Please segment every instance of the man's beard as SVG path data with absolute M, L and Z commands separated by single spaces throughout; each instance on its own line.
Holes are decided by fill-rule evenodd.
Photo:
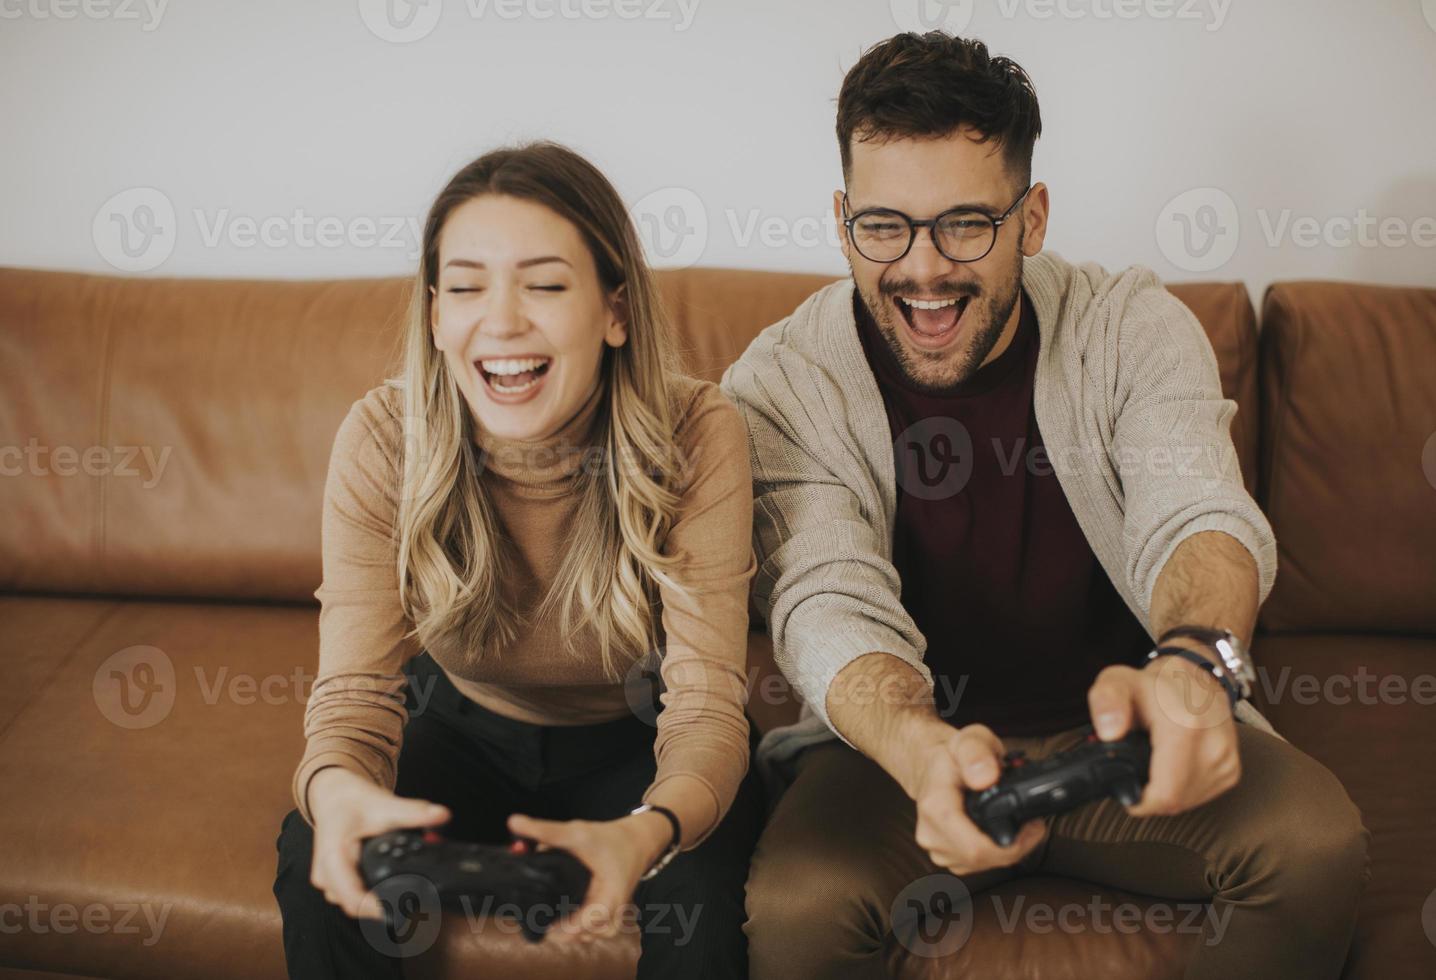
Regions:
M 998 341 L 1016 306 L 1020 294 L 1023 257 L 1019 250 L 1013 275 L 990 290 L 976 282 L 943 282 L 934 287 L 923 288 L 911 280 L 880 281 L 876 297 L 862 289 L 862 299 L 893 354 L 904 376 L 914 389 L 931 394 L 940 394 L 968 380 L 975 374 Z M 970 334 L 966 343 L 956 349 L 937 352 L 911 351 L 899 335 L 907 326 L 892 319 L 903 314 L 893 308 L 901 295 L 920 295 L 930 298 L 972 297 L 962 318 L 972 321 L 961 328 Z

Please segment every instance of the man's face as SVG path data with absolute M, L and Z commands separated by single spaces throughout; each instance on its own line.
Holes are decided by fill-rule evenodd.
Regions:
M 1005 349 L 1016 326 L 1023 257 L 1041 251 L 1047 220 L 1047 191 L 1038 183 L 998 230 L 995 245 L 986 256 L 974 262 L 955 262 L 938 251 L 927 228 L 919 229 L 909 253 L 893 263 L 880 263 L 863 257 L 845 234 L 843 244 L 859 293 L 908 378 L 920 389 L 941 391 L 968 379 L 984 364 Z M 973 207 L 999 217 L 1025 189 L 1005 166 L 997 141 L 978 142 L 970 129 L 961 129 L 943 138 L 853 142 L 847 193 L 848 216 L 873 208 L 895 209 L 915 220 L 930 219 L 954 207 Z M 842 222 L 843 193 L 835 193 L 835 211 Z

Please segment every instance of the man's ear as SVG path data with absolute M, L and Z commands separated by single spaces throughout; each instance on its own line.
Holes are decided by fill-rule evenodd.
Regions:
M 604 341 L 611 347 L 622 347 L 626 342 L 630 311 L 626 283 L 620 285 L 608 296 L 608 303 L 610 318 L 605 330 Z
M 1028 257 L 1035 256 L 1042 250 L 1048 225 L 1050 201 L 1048 189 L 1044 183 L 1040 182 L 1034 185 L 1023 204 L 1022 208 L 1024 227 L 1023 254 Z
M 851 262 L 849 251 L 849 240 L 844 223 L 843 205 L 845 192 L 841 190 L 835 190 L 833 197 L 833 211 L 838 230 L 840 246 L 845 259 Z

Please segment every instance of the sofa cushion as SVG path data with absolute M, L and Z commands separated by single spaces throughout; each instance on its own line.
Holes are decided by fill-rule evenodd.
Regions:
M 1257 701 L 1279 732 L 1330 769 L 1342 781 L 1372 834 L 1370 853 L 1372 877 L 1362 901 L 1356 936 L 1348 963 L 1347 980 L 1413 980 L 1436 977 L 1436 846 L 1431 815 L 1436 812 L 1436 771 L 1427 754 L 1436 742 L 1436 637 L 1407 637 L 1352 634 L 1282 634 L 1258 636 L 1252 651 L 1258 666 Z
M 0 907 L 34 908 L 48 926 L 55 905 L 95 906 L 116 925 L 127 912 L 136 931 L 61 932 L 59 928 L 25 929 L 0 941 L 0 967 L 44 969 L 93 976 L 259 978 L 284 976 L 279 913 L 271 891 L 280 823 L 292 806 L 289 780 L 303 750 L 303 708 L 314 678 L 318 610 L 310 606 L 97 600 L 0 596 L 0 613 L 17 645 L 25 694 L 0 706 L 0 781 L 7 799 L 0 811 Z M 638 949 L 634 936 L 583 946 L 531 946 L 509 928 L 451 913 L 435 945 L 414 961 L 411 977 L 517 976 L 577 980 L 632 977 Z
M 1436 632 L 1436 445 L 1436 289 L 1411 289 L 1322 282 L 1274 284 L 1265 297 L 1261 343 L 1262 435 L 1262 500 L 1278 542 L 1279 573 L 1261 617 L 1268 630 L 1414 631 Z

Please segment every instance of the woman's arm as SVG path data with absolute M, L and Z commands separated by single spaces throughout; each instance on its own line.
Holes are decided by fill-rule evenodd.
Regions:
M 389 407 L 397 392 L 386 387 L 375 389 L 352 406 L 336 435 L 326 481 L 322 526 L 323 582 L 315 594 L 321 603 L 319 622 L 319 671 L 305 711 L 306 751 L 293 777 L 293 795 L 300 813 L 313 825 L 308 789 L 315 774 L 330 765 L 346 769 L 384 788 L 392 789 L 405 720 L 403 663 L 418 653 L 417 642 L 403 638 L 410 625 L 399 604 L 393 530 L 397 512 L 398 447 L 401 443 L 400 421 Z
M 714 385 L 704 384 L 678 430 L 689 478 L 677 519 L 668 536 L 664 551 L 682 558 L 677 577 L 692 593 L 687 597 L 665 587 L 661 591 L 665 647 L 660 668 L 666 689 L 657 723 L 657 774 L 642 800 L 674 810 L 683 828 L 682 848 L 696 847 L 717 825 L 732 802 L 749 763 L 748 723 L 745 714 L 749 584 L 756 568 L 752 547 L 752 481 L 746 428 L 738 411 Z

